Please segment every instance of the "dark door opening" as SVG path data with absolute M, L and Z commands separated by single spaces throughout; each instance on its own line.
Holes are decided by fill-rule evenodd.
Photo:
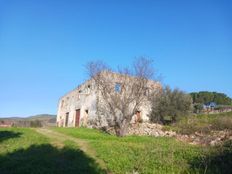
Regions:
M 137 116 L 136 121 L 136 122 L 140 122 L 141 120 L 141 112 L 139 111 L 136 112 L 136 118 Z
M 77 109 L 76 112 L 75 127 L 79 127 L 80 125 L 80 109 Z
M 69 114 L 69 113 L 70 112 L 66 113 L 65 123 L 65 127 L 68 127 Z
M 85 110 L 85 112 L 83 116 L 83 120 L 82 124 L 83 126 L 87 126 L 88 118 L 88 110 Z

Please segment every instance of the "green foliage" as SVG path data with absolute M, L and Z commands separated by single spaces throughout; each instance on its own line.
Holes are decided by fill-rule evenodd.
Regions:
M 202 91 L 200 92 L 196 92 L 190 93 L 191 97 L 192 95 L 193 103 L 199 103 L 204 104 L 210 102 L 214 102 L 219 105 L 231 105 L 232 103 L 232 99 L 225 94 L 224 93 L 210 92 L 206 91 Z
M 217 130 L 232 130 L 232 116 L 228 117 L 224 117 L 218 118 L 212 121 L 212 129 Z
M 223 144 L 210 149 L 210 152 L 209 150 L 204 152 L 201 156 L 201 157 L 196 160 L 194 160 L 190 163 L 192 167 L 193 166 L 198 166 L 200 171 L 202 171 L 202 173 L 209 174 L 231 174 L 232 168 L 232 142 L 230 139 Z
M 173 123 L 177 121 L 180 118 L 189 114 L 189 113 L 192 109 L 192 101 L 191 96 L 177 89 L 171 90 L 168 86 L 163 89 L 162 93 L 157 95 L 154 97 L 154 101 L 152 104 L 152 111 L 150 115 L 150 119 L 152 122 L 156 122 L 164 124 Z
M 201 113 L 203 109 L 203 104 L 199 103 L 195 103 L 194 105 L 193 103 L 193 112 L 199 114 L 197 113 Z
M 42 127 L 43 126 L 41 121 L 39 120 L 32 120 L 34 121 L 30 121 L 30 127 Z

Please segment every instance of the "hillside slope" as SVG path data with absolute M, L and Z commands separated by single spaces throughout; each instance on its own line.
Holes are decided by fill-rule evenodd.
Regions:
M 12 117 L 4 118 L 0 118 L 1 124 L 9 124 L 13 123 L 13 125 L 21 127 L 28 127 L 30 126 L 32 122 L 39 122 L 43 125 L 41 126 L 55 126 L 56 124 L 56 115 L 48 114 L 40 114 L 36 115 L 27 117 Z

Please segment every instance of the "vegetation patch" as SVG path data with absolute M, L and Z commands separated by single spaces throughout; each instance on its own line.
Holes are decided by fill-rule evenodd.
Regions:
M 47 138 L 31 129 L 27 128 L 5 128 L 0 130 L 0 173 L 3 174 L 49 174 L 53 173 L 60 174 L 66 173 L 71 174 L 77 173 L 84 174 L 88 173 L 95 174 L 99 174 L 106 172 L 100 168 L 98 164 L 96 164 L 95 160 L 88 156 L 82 151 L 71 141 L 64 141 L 64 147 L 60 148 L 51 145 L 50 139 Z
M 30 147 L 32 145 L 40 145 L 46 143 L 50 142 L 49 141 L 46 137 L 42 136 L 39 134 L 35 133 L 32 129 L 26 128 L 0 128 L 0 155 L 13 152 L 20 149 L 26 149 Z
M 194 115 L 186 117 L 183 117 L 181 120 L 174 124 L 167 126 L 164 127 L 165 130 L 172 130 L 177 132 L 177 133 L 189 135 L 194 133 L 197 132 L 204 134 L 209 134 L 213 131 L 232 131 L 232 112 L 226 112 L 228 113 L 212 114 L 208 114 Z
M 96 152 L 96 156 L 105 162 L 107 169 L 111 172 L 116 174 L 129 173 L 149 174 L 158 173 L 204 173 L 217 174 L 221 173 L 228 174 L 232 171 L 232 142 L 227 140 L 222 146 L 208 147 L 190 145 L 186 143 L 180 142 L 173 138 L 163 137 L 134 136 L 122 137 L 113 136 L 102 132 L 98 130 L 83 128 L 53 128 L 52 130 L 77 138 L 88 143 Z M 36 173 L 34 174 L 63 173 L 89 173 L 93 174 L 106 173 L 96 162 L 95 160 L 87 155 L 77 147 L 76 143 L 70 139 L 62 139 L 63 146 L 59 147 L 53 146 L 51 140 L 29 128 L 2 128 L 0 132 L 0 173 L 7 174 Z
M 98 130 L 82 128 L 54 128 L 54 130 L 78 138 L 86 140 L 96 151 L 97 155 L 100 159 L 104 160 L 109 170 L 116 174 L 137 172 L 140 173 L 162 173 L 224 173 L 228 173 L 228 171 L 224 171 L 222 167 L 232 168 L 227 163 L 224 157 L 218 166 L 211 162 L 212 160 L 224 154 L 227 149 L 223 147 L 218 148 L 204 147 L 191 145 L 175 140 L 174 138 L 160 137 L 135 136 L 121 137 L 121 138 L 103 133 Z M 231 158 L 230 156 L 225 158 Z M 214 170 L 216 166 L 216 170 Z

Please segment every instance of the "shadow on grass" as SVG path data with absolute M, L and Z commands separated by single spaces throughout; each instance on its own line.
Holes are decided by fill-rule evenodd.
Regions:
M 59 174 L 64 174 L 62 173 L 69 174 L 96 174 L 107 173 L 99 167 L 95 160 L 85 155 L 81 150 L 69 148 L 70 147 L 65 147 L 61 149 L 56 148 L 48 144 L 43 145 L 35 145 L 31 146 L 27 149 L 22 149 L 5 155 L 0 157 L 0 174 L 27 174 L 31 173 L 36 174 L 52 174 L 50 173 Z
M 12 138 L 16 138 L 21 136 L 22 133 L 18 132 L 6 131 L 0 131 L 0 143 L 5 140 Z
M 232 172 L 232 141 L 228 141 L 222 146 L 215 147 L 215 149 L 213 153 L 207 155 L 200 159 L 195 159 L 195 162 L 192 162 L 191 166 L 193 167 L 191 168 L 197 168 L 199 169 L 201 173 L 210 174 L 231 174 Z

